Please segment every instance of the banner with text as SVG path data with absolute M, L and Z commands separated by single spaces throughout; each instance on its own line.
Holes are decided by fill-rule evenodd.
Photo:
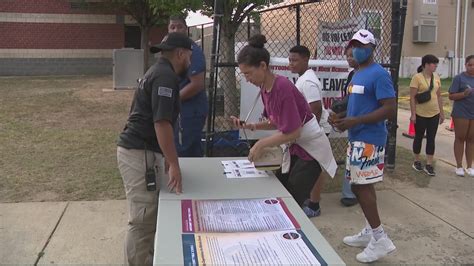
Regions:
M 337 59 L 344 58 L 344 50 L 352 36 L 360 29 L 364 28 L 365 20 L 366 19 L 362 16 L 356 17 L 337 22 L 331 22 L 319 21 L 318 34 L 317 57 L 327 59 Z

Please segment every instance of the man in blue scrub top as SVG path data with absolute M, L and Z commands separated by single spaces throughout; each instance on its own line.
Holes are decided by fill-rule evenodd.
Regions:
M 180 82 L 180 87 L 181 112 L 175 127 L 175 141 L 179 157 L 203 157 L 203 152 L 201 142 L 201 133 L 205 124 L 206 119 L 208 112 L 208 101 L 205 89 L 205 73 L 206 67 L 205 58 L 201 48 L 194 41 L 192 46 L 193 50 L 191 58 L 191 64 L 185 78 Z M 170 17 L 168 28 L 168 32 L 178 32 L 187 34 L 187 25 L 185 19 L 179 16 Z

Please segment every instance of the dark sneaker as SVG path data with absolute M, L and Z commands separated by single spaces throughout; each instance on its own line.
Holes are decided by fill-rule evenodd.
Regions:
M 310 199 L 306 199 L 303 204 L 303 206 L 308 206 L 310 202 Z
M 305 206 L 302 208 L 304 212 L 307 216 L 308 218 L 312 218 L 315 217 L 320 216 L 321 212 L 321 210 L 320 209 L 316 210 L 316 211 L 307 206 Z
M 413 169 L 417 171 L 423 171 L 423 167 L 420 161 L 415 161 L 412 166 Z
M 340 201 L 343 206 L 348 207 L 356 205 L 358 202 L 356 198 L 341 198 Z
M 307 216 L 308 218 L 312 218 L 315 217 L 320 216 L 321 212 L 321 211 L 320 207 L 318 210 L 314 210 L 308 206 L 308 201 L 310 200 L 306 200 L 304 203 L 302 208 L 304 212 Z
M 435 176 L 436 174 L 433 167 L 431 166 L 433 165 L 429 165 L 427 164 L 424 169 L 424 172 L 430 176 Z

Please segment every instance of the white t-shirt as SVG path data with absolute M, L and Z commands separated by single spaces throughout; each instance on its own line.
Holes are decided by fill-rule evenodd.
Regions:
M 309 104 L 316 101 L 321 101 L 322 108 L 321 117 L 319 124 L 324 130 L 327 135 L 331 132 L 331 127 L 327 121 L 328 119 L 328 113 L 323 104 L 321 94 L 321 89 L 322 85 L 315 73 L 312 69 L 308 69 L 305 73 L 298 78 L 295 85 L 298 89 L 303 95 L 306 99 Z

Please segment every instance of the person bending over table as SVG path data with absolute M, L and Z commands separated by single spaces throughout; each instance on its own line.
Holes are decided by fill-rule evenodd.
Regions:
M 265 147 L 273 147 L 290 143 L 288 160 L 283 165 L 282 172 L 290 174 L 278 176 L 280 180 L 294 198 L 299 205 L 303 207 L 305 200 L 309 198 L 311 190 L 323 168 L 330 176 L 334 176 L 337 166 L 327 137 L 324 132 L 319 126 L 316 119 L 304 97 L 298 90 L 293 83 L 285 77 L 273 74 L 269 68 L 270 54 L 264 47 L 266 40 L 265 35 L 256 35 L 251 37 L 247 45 L 239 53 L 237 59 L 240 70 L 248 81 L 259 88 L 264 107 L 265 122 L 253 123 L 244 123 L 237 117 L 231 116 L 235 127 L 253 130 L 279 130 L 275 134 L 258 140 L 250 150 L 248 158 L 251 162 L 259 157 Z

